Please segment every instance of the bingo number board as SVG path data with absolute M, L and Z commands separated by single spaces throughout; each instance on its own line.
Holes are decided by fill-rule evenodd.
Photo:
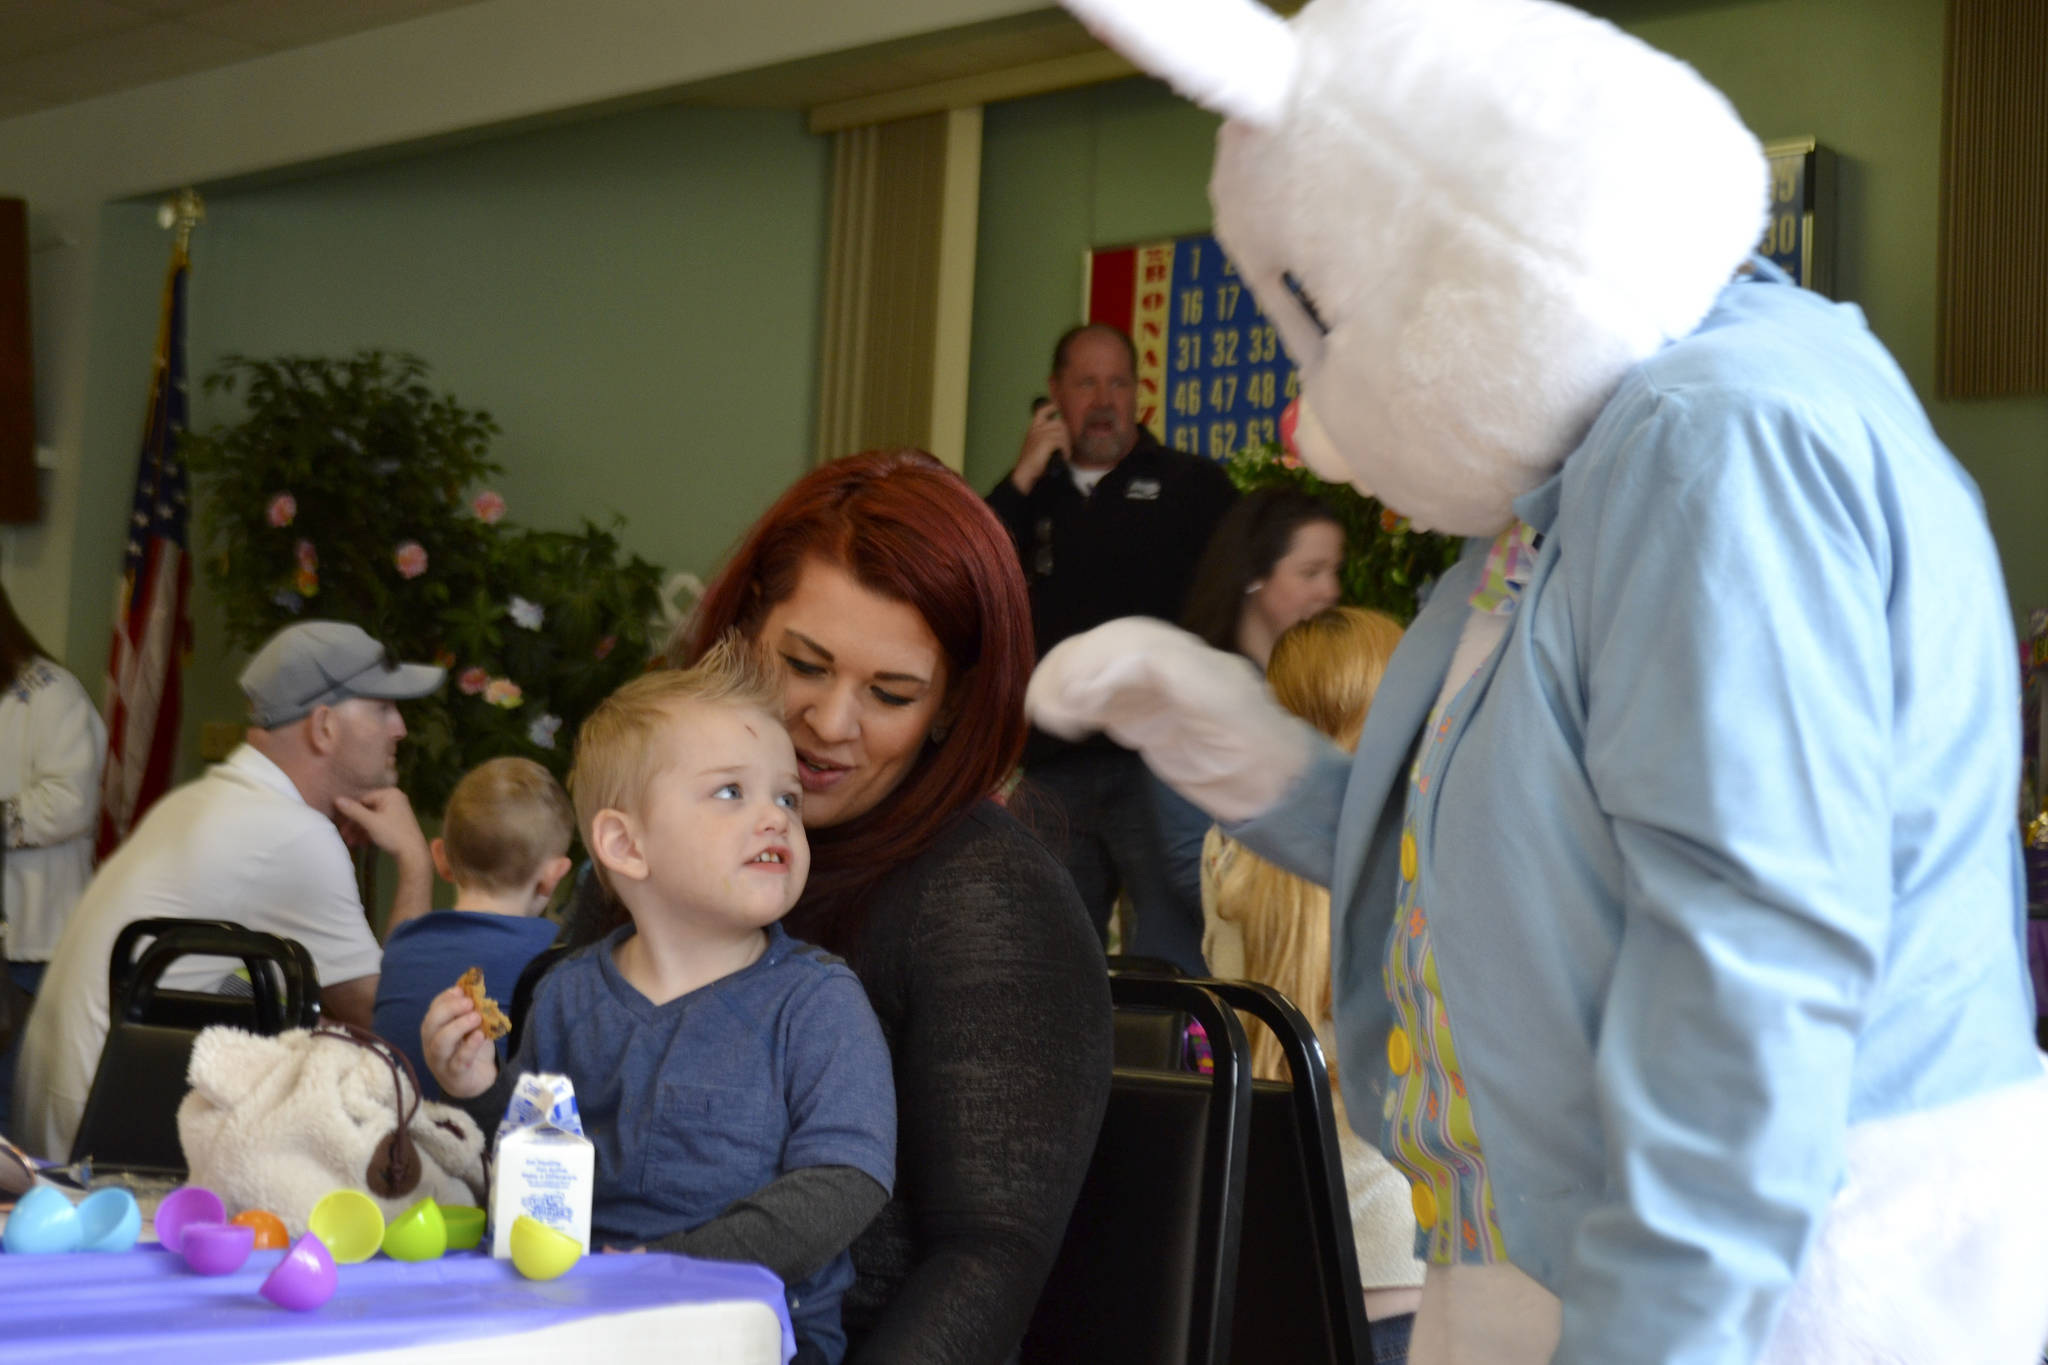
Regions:
M 1213 237 L 1205 234 L 1089 252 L 1087 267 L 1087 320 L 1118 326 L 1131 336 L 1138 353 L 1137 418 L 1168 446 L 1219 459 L 1244 446 L 1278 443 L 1280 411 L 1298 394 L 1298 371 L 1281 346 L 1276 332 Z

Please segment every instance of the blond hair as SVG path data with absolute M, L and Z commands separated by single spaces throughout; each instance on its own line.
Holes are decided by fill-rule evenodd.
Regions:
M 1216 917 L 1241 926 L 1245 977 L 1273 986 L 1291 999 L 1313 1024 L 1331 1017 L 1333 1007 L 1330 959 L 1330 902 L 1327 890 L 1267 862 L 1241 846 L 1229 849 L 1215 888 Z M 1298 624 L 1278 637 L 1266 671 L 1275 699 L 1350 751 L 1356 747 L 1370 704 L 1403 629 L 1383 612 L 1338 606 Z M 1279 1041 L 1269 1030 L 1249 1028 L 1254 1075 L 1268 1080 L 1288 1077 Z M 1335 1058 L 1331 1058 L 1331 1085 L 1336 1086 Z
M 567 854 L 574 832 L 574 818 L 563 788 L 543 766 L 525 758 L 505 757 L 487 761 L 464 775 L 446 803 L 441 836 L 450 875 L 456 886 L 503 894 L 525 889 L 545 861 Z
M 658 740 L 688 704 L 755 709 L 781 725 L 781 683 L 754 651 L 734 633 L 721 637 L 691 668 L 649 671 L 624 684 L 593 711 L 580 727 L 569 784 L 578 826 L 588 838 L 596 816 L 605 809 L 638 812 L 666 756 Z M 608 893 L 613 889 L 602 861 L 593 860 L 597 876 Z

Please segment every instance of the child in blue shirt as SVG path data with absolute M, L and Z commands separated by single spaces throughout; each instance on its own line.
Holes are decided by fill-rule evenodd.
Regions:
M 583 724 L 570 784 L 586 844 L 605 889 L 623 905 L 630 922 L 552 968 L 538 987 L 511 1063 L 501 1070 L 468 994 L 453 988 L 437 996 L 420 1029 L 424 1054 L 442 1089 L 494 1124 L 518 1074 L 553 1071 L 572 1079 L 585 1131 L 597 1150 L 592 1242 L 763 1264 L 783 1279 L 803 1365 L 836 1365 L 846 1350 L 838 1306 L 854 1275 L 848 1246 L 886 1201 L 894 1178 L 895 1106 L 890 1056 L 859 979 L 837 958 L 789 938 L 777 924 L 801 895 L 809 865 L 795 752 L 779 718 L 779 689 L 741 646 L 723 644 L 689 670 L 648 673 L 622 687 Z
M 392 931 L 384 950 L 373 1019 L 373 1029 L 414 1062 L 425 1099 L 441 1099 L 440 1090 L 426 1067 L 420 1044 L 420 1026 L 433 999 L 473 965 L 482 971 L 486 991 L 508 1000 L 528 963 L 555 940 L 557 925 L 543 915 L 557 884 L 572 865 L 567 855 L 575 826 L 569 799 L 551 773 L 531 760 L 507 757 L 487 761 L 464 776 L 451 795 L 444 814 L 442 834 L 429 847 L 438 875 L 455 886 L 454 907 L 411 920 Z

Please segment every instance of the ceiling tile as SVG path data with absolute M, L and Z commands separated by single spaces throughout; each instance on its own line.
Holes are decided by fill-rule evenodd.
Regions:
M 258 47 L 168 21 L 160 22 L 80 43 L 16 64 L 23 87 L 66 101 L 85 98 L 240 61 L 262 54 Z
M 48 105 L 51 101 L 46 97 L 23 89 L 9 82 L 4 68 L 0 68 L 0 119 L 30 112 Z
M 22 57 L 136 27 L 147 22 L 147 16 L 106 0 L 0 0 L 0 65 Z
M 185 16 L 183 22 L 209 32 L 273 51 L 309 44 L 469 4 L 476 0 L 219 0 Z
M 113 0 L 118 4 L 152 17 L 175 18 L 197 11 L 217 6 L 223 0 Z

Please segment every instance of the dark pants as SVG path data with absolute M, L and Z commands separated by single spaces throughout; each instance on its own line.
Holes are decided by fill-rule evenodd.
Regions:
M 17 1059 L 21 1045 L 21 1037 L 19 1032 L 7 1049 L 0 1053 L 0 1135 L 9 1135 L 11 1119 L 11 1095 Z M 9 960 L 7 970 L 17 986 L 32 997 L 38 993 L 47 964 L 40 962 L 17 962 Z
M 1161 829 L 1161 793 L 1176 802 L 1180 799 L 1163 790 L 1135 754 L 1121 749 L 1082 748 L 1030 767 L 1025 775 L 1040 797 L 1059 812 L 1065 829 L 1048 830 L 1100 935 L 1105 939 L 1119 889 L 1130 895 L 1135 919 L 1132 941 L 1123 945 L 1124 952 L 1167 959 L 1194 976 L 1208 974 L 1201 955 L 1202 918 L 1197 875 L 1175 875 L 1173 858 Z M 1196 833 L 1190 873 L 1196 872 L 1201 836 Z
M 1373 1365 L 1406 1365 L 1415 1314 L 1409 1313 L 1369 1323 L 1368 1328 L 1372 1339 Z

